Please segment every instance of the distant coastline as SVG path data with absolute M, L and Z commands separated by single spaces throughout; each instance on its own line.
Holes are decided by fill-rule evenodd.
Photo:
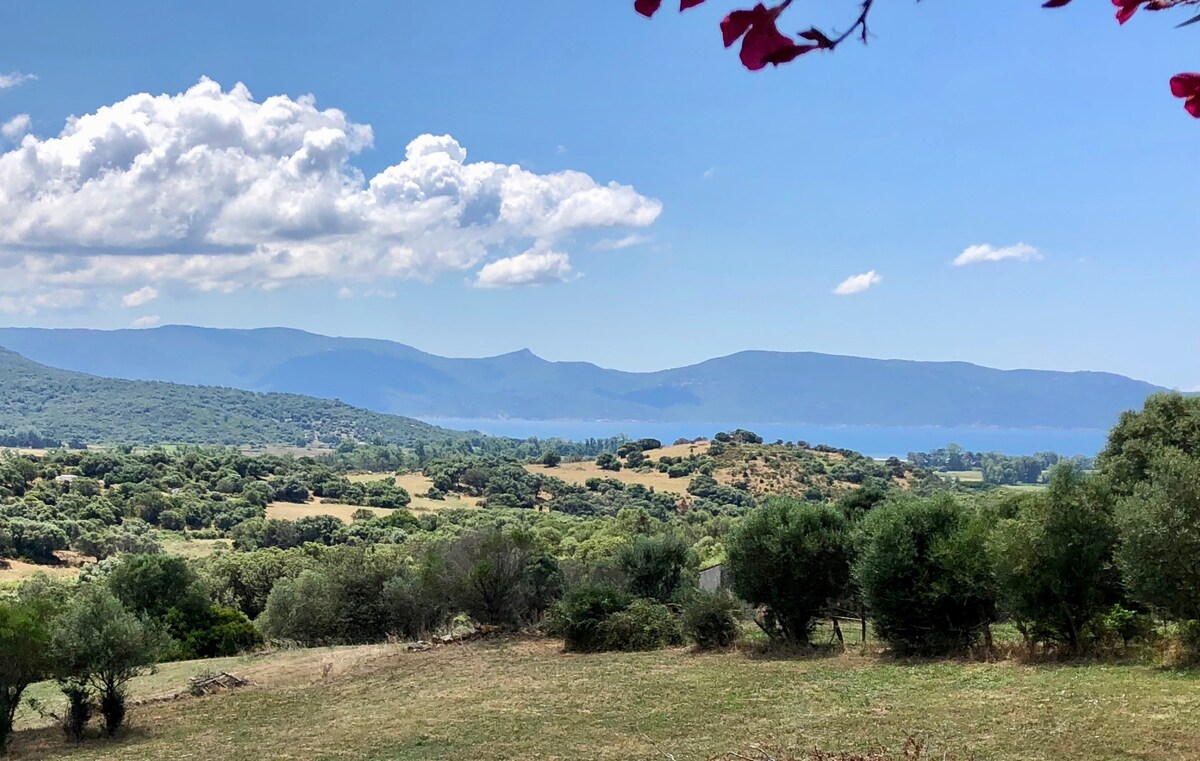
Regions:
M 680 438 L 710 437 L 717 432 L 743 428 L 752 430 L 769 442 L 803 440 L 813 445 L 822 444 L 856 450 L 873 457 L 904 456 L 911 451 L 929 451 L 954 442 L 971 451 L 992 451 L 1015 455 L 1046 451 L 1068 456 L 1095 455 L 1103 448 L 1108 431 L 1101 429 L 1086 429 L 959 427 L 937 427 L 833 426 L 769 423 L 713 423 L 626 421 L 530 420 L 508 418 L 466 418 L 420 417 L 422 421 L 442 427 L 459 430 L 473 430 L 492 435 L 519 438 L 558 438 L 580 440 L 625 434 L 631 438 L 654 437 L 668 443 Z

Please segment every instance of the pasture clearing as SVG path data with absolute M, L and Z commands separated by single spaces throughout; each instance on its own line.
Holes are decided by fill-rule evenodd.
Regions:
M 268 519 L 295 520 L 307 517 L 326 515 L 336 517 L 346 523 L 351 523 L 355 512 L 359 510 L 366 510 L 378 515 L 387 515 L 393 511 L 389 509 L 365 507 L 337 503 L 323 504 L 315 500 L 304 503 L 274 502 L 267 505 L 266 514 Z
M 166 665 L 132 685 L 135 699 L 184 690 L 188 677 L 206 670 L 225 670 L 251 680 L 252 686 L 225 694 L 138 706 L 131 710 L 131 728 L 115 741 L 94 739 L 76 747 L 65 743 L 59 730 L 22 711 L 13 758 L 144 761 L 220 758 L 235 761 L 268 758 L 403 761 L 456 758 L 626 760 L 672 757 L 680 761 L 697 761 L 759 743 L 834 750 L 898 749 L 910 733 L 928 739 L 936 754 L 948 749 L 979 761 L 1059 761 L 1063 759 L 1171 761 L 1200 757 L 1200 673 L 1129 664 L 1025 665 L 1011 662 L 897 661 L 871 652 L 786 657 L 744 651 L 699 655 L 683 649 L 627 654 L 567 655 L 550 639 L 501 639 L 409 653 L 397 646 L 286 651 L 264 656 Z M 45 699 L 54 694 L 51 685 L 37 685 L 32 691 Z
M 405 489 L 411 495 L 412 500 L 407 509 L 415 513 L 440 511 L 450 509 L 478 509 L 481 500 L 464 495 L 451 493 L 445 495 L 444 499 L 436 500 L 424 496 L 433 485 L 432 480 L 421 473 L 408 473 L 398 476 L 392 473 L 361 473 L 347 476 L 352 483 L 364 483 L 385 480 L 389 480 L 395 485 Z
M 556 477 L 568 483 L 583 486 L 590 479 L 595 478 L 616 480 L 627 485 L 640 484 L 659 492 L 685 495 L 691 482 L 691 477 L 671 478 L 665 473 L 654 470 L 647 472 L 640 472 L 624 468 L 617 472 L 600 469 L 593 461 L 586 462 L 564 462 L 552 469 L 539 464 L 525 465 L 526 469 L 531 473 Z

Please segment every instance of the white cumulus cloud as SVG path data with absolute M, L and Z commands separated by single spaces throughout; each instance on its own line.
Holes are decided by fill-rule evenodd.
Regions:
M 122 299 L 122 306 L 126 308 L 134 308 L 142 306 L 156 299 L 159 294 L 156 288 L 149 286 L 145 286 L 137 290 L 126 294 Z
M 639 234 L 632 234 L 621 238 L 609 239 L 603 239 L 595 243 L 593 246 L 594 250 L 609 251 L 622 250 L 650 243 L 652 239 L 650 236 Z
M 874 269 L 867 272 L 851 276 L 842 281 L 833 291 L 834 294 L 841 296 L 857 294 L 865 291 L 881 282 L 882 278 Z
M 482 288 L 508 288 L 520 286 L 543 285 L 566 281 L 572 277 L 572 268 L 567 255 L 559 252 L 530 250 L 516 256 L 505 258 L 488 264 L 481 268 L 476 277 L 475 286 Z
M 1041 253 L 1034 247 L 1024 243 L 1019 243 L 1015 245 L 997 248 L 987 244 L 972 245 L 966 249 L 953 260 L 953 265 L 958 266 L 987 262 L 993 262 L 1006 260 L 1033 261 L 1042 259 Z
M 8 89 L 16 87 L 26 82 L 37 79 L 35 75 L 25 74 L 18 72 L 13 72 L 6 74 L 0 74 L 0 90 Z
M 160 324 L 161 318 L 157 315 L 146 315 L 138 318 L 132 321 L 130 325 L 133 328 L 147 328 L 154 327 Z
M 0 135 L 10 141 L 17 141 L 29 131 L 31 126 L 31 117 L 27 114 L 19 114 L 0 125 Z
M 496 263 L 501 273 L 517 259 L 511 252 L 563 250 L 575 234 L 599 229 L 648 227 L 661 215 L 661 204 L 626 185 L 599 182 L 577 170 L 538 175 L 520 166 L 467 160 L 467 151 L 451 136 L 420 135 L 408 145 L 403 160 L 368 178 L 350 160 L 373 143 L 373 131 L 335 109 L 319 109 L 313 97 L 274 96 L 259 101 L 240 83 L 228 90 L 207 79 L 176 95 L 137 94 L 84 116 L 71 118 L 56 137 L 25 136 L 19 147 L 0 153 L 0 297 L 70 289 L 88 293 L 173 284 L 203 291 L 231 291 L 247 287 L 266 289 L 324 280 L 369 282 L 376 287 L 386 279 L 428 278 Z

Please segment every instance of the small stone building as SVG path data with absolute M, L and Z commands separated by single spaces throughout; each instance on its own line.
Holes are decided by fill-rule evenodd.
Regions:
M 717 564 L 701 571 L 699 577 L 699 586 L 703 591 L 713 592 L 730 588 L 730 575 L 727 568 L 722 564 Z

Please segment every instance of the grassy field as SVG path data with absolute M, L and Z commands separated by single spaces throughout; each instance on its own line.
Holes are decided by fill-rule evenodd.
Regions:
M 135 683 L 135 698 L 169 695 L 186 688 L 188 677 L 205 669 L 226 670 L 252 680 L 253 686 L 227 694 L 140 705 L 131 710 L 132 729 L 115 741 L 93 739 L 80 746 L 67 746 L 57 728 L 35 726 L 41 719 L 23 711 L 14 745 L 14 759 L 108 759 L 130 761 L 193 759 L 341 759 L 347 761 L 412 761 L 428 759 L 671 759 L 693 761 L 760 743 L 832 750 L 896 749 L 910 733 L 925 737 L 939 753 L 947 749 L 982 761 L 1143 760 L 1162 761 L 1200 758 L 1200 674 L 1136 664 L 1034 666 L 1014 663 L 896 662 L 879 655 L 852 652 L 811 657 L 774 657 L 744 652 L 698 655 L 683 649 L 641 654 L 566 655 L 553 640 L 494 640 L 411 654 L 396 646 L 280 652 L 269 656 L 170 665 Z M 37 685 L 33 692 L 46 700 L 53 692 L 48 685 Z
M 670 478 L 667 474 L 656 471 L 643 473 L 627 469 L 616 472 L 601 469 L 593 462 L 565 462 L 554 468 L 550 468 L 540 465 L 527 465 L 526 469 L 533 473 L 553 476 L 572 484 L 583 485 L 591 478 L 611 478 L 627 485 L 638 484 L 656 489 L 655 491 L 683 495 L 687 493 L 687 488 L 691 481 L 690 478 Z
M 267 519 L 295 520 L 306 517 L 321 515 L 328 515 L 336 517 L 347 523 L 353 522 L 352 515 L 359 510 L 367 510 L 377 515 L 385 515 L 393 511 L 382 508 L 374 508 L 332 503 L 327 504 L 314 500 L 305 503 L 273 502 L 266 507 Z
M 391 473 L 365 473 L 348 475 L 350 482 L 361 483 L 383 480 L 391 480 L 394 484 L 403 488 L 413 497 L 408 509 L 414 512 L 433 512 L 449 509 L 478 509 L 480 500 L 457 494 L 447 494 L 444 499 L 436 500 L 423 496 L 433 485 L 432 480 L 419 473 L 409 473 L 397 477 Z

